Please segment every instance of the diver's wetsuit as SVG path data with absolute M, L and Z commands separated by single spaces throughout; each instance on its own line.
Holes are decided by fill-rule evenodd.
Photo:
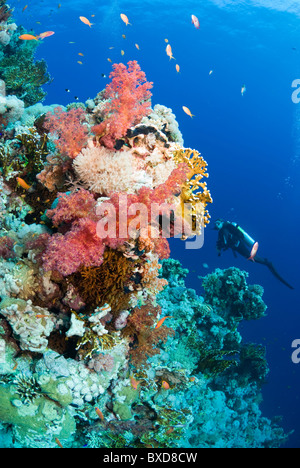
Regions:
M 217 245 L 218 254 L 220 257 L 222 249 L 223 250 L 231 249 L 236 257 L 236 253 L 238 253 L 242 256 L 248 259 L 250 258 L 252 248 L 255 242 L 242 228 L 235 223 L 225 221 L 219 225 L 222 226 L 219 230 Z M 257 255 L 256 254 L 254 262 L 261 264 L 266 265 L 274 276 L 284 284 L 291 289 L 295 289 L 281 277 L 275 269 L 273 265 L 267 258 L 263 258 Z

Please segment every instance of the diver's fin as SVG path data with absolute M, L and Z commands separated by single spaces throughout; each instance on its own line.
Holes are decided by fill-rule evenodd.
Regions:
M 285 285 L 289 288 L 292 289 L 294 289 L 294 287 L 292 286 L 281 277 L 276 270 L 273 265 L 268 259 L 264 259 L 264 263 L 269 269 L 274 276 Z

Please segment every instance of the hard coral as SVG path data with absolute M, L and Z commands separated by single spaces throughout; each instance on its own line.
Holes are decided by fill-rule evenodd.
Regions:
M 141 69 L 136 61 L 129 61 L 128 68 L 122 63 L 113 65 L 113 70 L 110 75 L 112 82 L 106 86 L 105 98 L 109 100 L 105 103 L 105 114 L 110 116 L 98 125 L 92 128 L 92 130 L 100 140 L 103 145 L 111 149 L 115 146 L 116 140 L 124 136 L 130 127 L 137 124 L 142 118 L 151 112 L 150 105 L 151 92 L 148 90 L 152 88 L 152 83 L 146 81 L 145 73 Z
M 228 322 L 233 324 L 244 319 L 249 320 L 258 319 L 264 316 L 267 308 L 262 298 L 263 292 L 263 288 L 257 288 L 247 284 L 246 278 L 249 274 L 234 267 L 224 270 L 216 269 L 214 272 L 206 276 L 203 280 L 203 287 L 205 291 L 205 301 L 213 306 L 218 308 L 221 314 Z
M 202 182 L 203 177 L 208 177 L 208 173 L 206 172 L 207 164 L 198 151 L 190 149 L 186 149 L 180 148 L 174 152 L 174 159 L 179 164 L 185 163 L 188 167 L 187 180 L 182 187 L 180 196 L 181 202 L 181 207 L 185 204 L 192 204 L 192 210 L 191 214 L 193 218 L 193 230 L 200 234 L 201 232 L 201 227 L 209 223 L 210 215 L 206 209 L 207 203 L 212 203 L 212 199 L 209 191 L 206 182 Z
M 43 91 L 42 86 L 50 81 L 50 76 L 47 72 L 47 68 L 46 63 L 43 59 L 38 61 L 34 59 L 34 55 L 40 41 L 18 41 L 18 37 L 26 32 L 24 28 L 18 27 L 12 34 L 10 42 L 6 45 L 4 44 L 3 56 L 0 60 L 0 79 L 5 80 L 7 94 L 16 96 L 24 101 L 25 107 L 31 106 L 44 99 L 47 93 Z M 14 43 L 13 47 L 10 45 Z

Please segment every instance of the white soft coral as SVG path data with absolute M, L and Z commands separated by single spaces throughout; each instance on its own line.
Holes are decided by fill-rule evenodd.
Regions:
M 77 175 L 82 182 L 84 187 L 96 193 L 107 195 L 112 192 L 119 192 L 134 193 L 140 184 L 140 180 L 145 180 L 144 174 L 137 169 L 137 163 L 131 152 L 126 150 L 122 151 L 113 151 L 101 146 L 96 146 L 90 140 L 86 149 L 85 147 L 78 156 L 74 160 L 73 165 Z M 147 179 L 145 182 L 149 184 L 152 181 Z

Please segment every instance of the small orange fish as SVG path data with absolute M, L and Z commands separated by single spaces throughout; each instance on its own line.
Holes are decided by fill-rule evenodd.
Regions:
M 126 39 L 126 35 L 124 33 L 122 36 L 123 39 Z
M 255 242 L 253 246 L 251 251 L 250 256 L 248 259 L 248 260 L 252 260 L 254 262 L 255 260 L 254 259 L 257 253 L 259 245 L 258 242 Z
M 185 106 L 182 106 L 183 111 L 192 118 L 193 117 L 195 116 L 191 113 L 190 109 Z
M 82 53 L 78 53 L 79 56 L 84 56 L 84 54 Z
M 55 32 L 53 31 L 47 31 L 43 33 L 42 33 L 36 37 L 39 39 L 45 39 L 43 38 L 49 37 L 55 34 Z
M 130 380 L 132 388 L 135 388 L 133 389 L 137 390 L 138 386 L 141 382 L 142 381 L 138 381 L 132 376 L 131 375 Z
M 163 40 L 167 43 L 168 43 L 168 39 L 166 38 Z
M 191 15 L 192 21 L 192 25 L 193 23 L 197 30 L 198 29 L 200 28 L 200 24 L 199 20 L 195 15 Z
M 24 8 L 22 10 L 23 13 L 28 7 L 28 5 L 24 6 Z
M 139 51 L 140 49 L 140 48 L 138 44 L 136 42 L 135 46 Z
M 164 381 L 162 381 L 162 388 L 166 390 L 169 390 L 170 388 L 170 386 L 168 382 Z
M 166 316 L 164 317 L 158 321 L 158 322 L 155 327 L 155 329 L 157 329 L 161 327 L 164 322 L 167 318 L 173 318 L 170 316 Z
M 121 55 L 123 56 L 125 54 L 124 50 L 121 50 Z
M 18 177 L 16 179 L 18 184 L 23 188 L 26 190 L 29 190 L 30 188 L 30 187 L 22 178 Z
M 128 18 L 125 14 L 121 13 L 123 14 L 120 14 L 120 16 L 122 20 L 126 25 L 127 27 L 127 25 L 131 25 L 131 22 L 130 24 Z
M 18 39 L 23 40 L 34 40 L 38 41 L 38 38 L 37 37 L 30 34 L 24 34 L 18 37 L 20 38 Z
M 58 438 L 55 438 L 55 441 L 60 448 L 63 448 L 63 446 Z
M 12 370 L 15 371 L 17 368 L 18 367 L 18 363 L 16 361 L 15 364 Z
M 196 378 L 194 377 L 192 377 L 188 380 L 190 380 L 190 382 L 195 382 Z
M 107 58 L 108 61 L 112 63 L 112 60 L 109 58 Z
M 166 52 L 167 54 L 170 58 L 171 60 L 172 58 L 175 59 L 172 53 L 172 49 L 170 44 L 168 44 L 166 48 Z
M 86 17 L 82 16 L 79 17 L 79 18 L 82 22 L 90 27 L 93 25 Z
M 42 314 L 37 314 L 36 317 L 37 319 L 46 318 L 48 317 L 48 315 Z
M 179 73 L 180 69 L 180 67 L 177 63 L 175 67 L 177 72 Z
M 83 62 L 79 61 L 76 62 L 81 65 L 83 64 Z
M 96 406 L 95 410 L 97 414 L 102 421 L 104 421 L 104 416 L 100 409 L 97 407 Z
M 170 435 L 173 431 L 174 433 L 175 428 L 174 430 L 174 427 L 172 427 L 166 431 L 166 435 Z

